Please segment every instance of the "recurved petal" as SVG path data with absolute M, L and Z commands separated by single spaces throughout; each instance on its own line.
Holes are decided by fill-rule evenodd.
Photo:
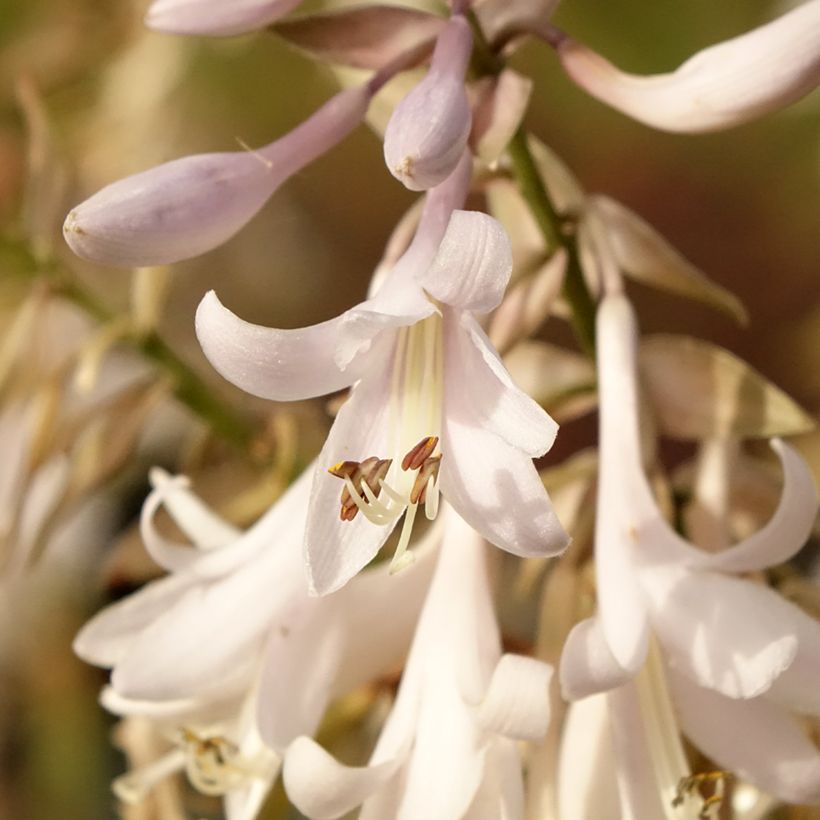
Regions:
M 470 405 L 482 428 L 494 433 L 510 445 L 531 457 L 538 457 L 548 451 L 553 445 L 559 426 L 540 405 L 516 385 L 482 328 L 471 315 L 464 313 L 460 315 L 452 309 L 445 309 L 445 372 L 450 394 L 457 392 Z
M 561 657 L 559 673 L 562 696 L 567 700 L 574 701 L 615 688 L 625 683 L 632 677 L 632 673 L 619 665 L 606 642 L 599 621 L 593 617 L 577 624 L 568 635 Z
M 393 775 L 401 761 L 395 760 L 359 768 L 345 766 L 336 760 L 310 738 L 302 736 L 296 739 L 287 750 L 283 770 L 284 785 L 289 798 L 302 813 L 312 820 L 335 820 L 355 808 L 363 802 Z
M 304 542 L 311 592 L 322 596 L 341 587 L 374 557 L 392 531 L 393 524 L 373 524 L 360 511 L 352 521 L 340 521 L 340 494 L 345 485 L 328 471 L 333 465 L 346 460 L 361 461 L 368 457 L 385 453 L 388 439 L 389 383 L 390 373 L 386 368 L 359 382 L 339 412 L 318 459 L 313 481 Z
M 652 624 L 671 667 L 699 684 L 731 698 L 752 698 L 764 693 L 794 660 L 798 645 L 795 608 L 770 589 L 752 582 L 723 576 L 717 573 L 697 573 L 674 569 L 654 569 L 642 571 L 642 583 L 652 610 Z
M 786 802 L 812 805 L 820 800 L 820 754 L 793 718 L 766 698 L 739 700 L 725 697 L 696 685 L 683 676 L 670 671 L 669 680 L 671 691 L 684 733 L 705 753 L 718 764 Z
M 488 215 L 477 211 L 454 210 L 432 265 L 418 278 L 420 283 L 434 298 L 448 305 L 472 312 L 486 313 L 499 305 L 512 272 L 512 254 L 510 241 L 501 223 Z
M 464 520 L 490 542 L 514 554 L 525 557 L 554 555 L 564 551 L 570 540 L 559 522 L 530 457 L 483 427 L 484 420 L 469 397 L 463 394 L 460 382 L 448 380 L 445 389 L 445 415 L 443 421 L 441 474 L 440 479 L 442 492 L 447 500 Z
M 278 401 L 290 401 L 328 394 L 347 387 L 360 377 L 362 368 L 357 360 L 342 370 L 337 364 L 335 356 L 346 314 L 310 327 L 285 330 L 264 327 L 245 322 L 223 306 L 214 292 L 210 291 L 202 300 L 196 313 L 196 329 L 198 338 L 205 354 L 216 370 L 229 381 L 251 394 Z
M 157 0 L 149 7 L 145 17 L 145 25 L 154 30 L 177 34 L 217 36 L 235 35 L 260 29 L 279 19 L 298 6 L 301 0 L 233 0 L 227 3 L 222 0 Z
M 562 64 L 572 79 L 593 96 L 641 122 L 663 130 L 683 132 L 704 132 L 731 127 L 787 106 L 813 89 L 820 81 L 820 0 L 809 0 L 776 20 L 742 35 L 710 47 L 696 54 L 669 75 L 638 76 L 625 73 L 585 46 L 568 38 L 559 43 L 558 50 Z

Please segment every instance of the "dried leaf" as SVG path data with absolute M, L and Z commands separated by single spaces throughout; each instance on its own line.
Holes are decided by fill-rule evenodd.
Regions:
M 379 5 L 352 8 L 310 15 L 280 22 L 272 26 L 273 30 L 293 45 L 320 60 L 360 69 L 377 69 L 406 52 L 428 42 L 432 45 L 435 38 L 445 23 L 444 19 L 416 9 L 396 6 Z
M 515 382 L 546 409 L 560 423 L 584 415 L 595 407 L 597 402 L 595 373 L 593 364 L 583 355 L 541 341 L 528 341 L 518 344 L 505 358 L 505 362 Z
M 641 345 L 640 360 L 643 382 L 655 411 L 661 432 L 674 438 L 699 439 L 714 437 L 764 438 L 805 432 L 815 427 L 812 418 L 782 391 L 749 365 L 728 351 L 708 342 L 690 337 L 661 334 L 644 338 Z
M 727 313 L 737 321 L 744 324 L 748 322 L 748 315 L 745 308 L 738 298 L 728 290 L 713 282 L 669 244 L 665 238 L 639 216 L 621 204 L 605 196 L 595 195 L 588 198 L 588 209 L 599 217 L 606 229 L 612 251 L 624 274 L 647 285 L 703 302 Z
M 474 87 L 475 102 L 473 108 L 473 126 L 470 138 L 470 145 L 479 159 L 490 165 L 495 164 L 520 126 L 528 105 L 532 88 L 532 81 L 510 69 L 506 69 L 496 76 L 482 78 Z

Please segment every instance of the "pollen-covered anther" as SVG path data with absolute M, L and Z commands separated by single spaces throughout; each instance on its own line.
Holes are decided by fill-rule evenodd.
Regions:
M 226 738 L 219 736 L 202 736 L 188 729 L 182 728 L 182 742 L 187 752 L 186 772 L 190 781 L 195 788 L 204 794 L 213 795 L 223 795 L 234 788 L 249 775 L 243 765 L 237 746 Z
M 382 488 L 382 481 L 386 475 L 392 463 L 392 459 L 383 459 L 373 456 L 366 459 L 361 462 L 351 461 L 343 461 L 328 469 L 331 474 L 345 481 L 345 486 L 341 492 L 340 501 L 341 505 L 340 516 L 341 521 L 352 521 L 359 512 L 359 505 L 350 492 L 351 484 L 360 500 L 368 500 L 368 494 L 363 488 L 363 483 L 370 490 L 373 497 L 378 498 Z
M 442 455 L 427 457 L 420 467 L 410 494 L 410 504 L 425 504 L 427 497 L 427 491 L 429 486 L 437 481 Z
M 439 440 L 438 436 L 428 436 L 419 441 L 404 457 L 401 464 L 402 470 L 417 470 L 422 467 L 427 460 L 431 457 L 437 445 Z

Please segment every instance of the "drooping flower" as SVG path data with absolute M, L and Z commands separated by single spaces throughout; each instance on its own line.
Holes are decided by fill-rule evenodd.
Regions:
M 428 74 L 398 104 L 387 125 L 384 140 L 384 156 L 389 171 L 408 188 L 415 191 L 427 190 L 443 182 L 455 169 L 462 155 L 470 133 L 472 118 L 465 87 L 465 74 L 472 50 L 472 36 L 469 24 L 462 15 L 454 15 L 438 38 Z
M 73 209 L 66 218 L 63 231 L 67 243 L 76 254 L 91 261 L 125 267 L 139 267 L 172 263 L 202 254 L 227 241 L 251 220 L 282 183 L 341 141 L 362 121 L 377 83 L 370 83 L 340 92 L 303 123 L 284 136 L 257 150 L 193 155 L 172 161 L 113 183 Z
M 293 400 L 334 392 L 355 383 L 351 397 L 341 409 L 321 453 L 313 487 L 305 543 L 312 588 L 321 595 L 339 588 L 379 551 L 399 517 L 406 514 L 394 565 L 410 560 L 406 551 L 418 506 L 423 504 L 428 518 L 435 518 L 439 487 L 458 513 L 489 541 L 517 555 L 548 555 L 561 551 L 568 541 L 530 459 L 550 449 L 558 425 L 513 382 L 473 314 L 487 312 L 499 303 L 510 274 L 510 245 L 500 225 L 486 214 L 454 210 L 465 200 L 472 165 L 466 153 L 454 175 L 428 194 L 420 225 L 410 246 L 372 297 L 336 318 L 307 328 L 292 330 L 269 329 L 244 322 L 222 306 L 213 292 L 204 298 L 197 312 L 197 334 L 207 357 L 221 374 L 249 393 L 275 400 Z
M 664 518 L 653 497 L 642 466 L 639 433 L 635 316 L 625 296 L 607 295 L 598 312 L 599 395 L 601 408 L 600 467 L 595 543 L 598 615 L 576 626 L 566 643 L 560 667 L 563 692 L 570 700 L 621 686 L 632 679 L 644 665 L 654 635 L 681 715 L 684 730 L 710 757 L 785 800 L 797 802 L 820 799 L 820 757 L 787 710 L 816 713 L 819 706 L 815 686 L 820 665 L 820 624 L 767 587 L 735 576 L 786 561 L 805 543 L 817 513 L 817 495 L 810 471 L 796 451 L 780 440 L 772 442 L 784 469 L 784 489 L 778 508 L 768 524 L 747 539 L 718 552 L 701 551 L 677 534 Z M 728 735 L 725 731 L 731 714 L 744 721 Z M 764 755 L 759 750 L 764 731 L 772 733 Z
M 553 30 L 546 35 L 555 45 L 563 67 L 574 81 L 594 97 L 643 123 L 663 130 L 679 132 L 705 132 L 732 127 L 787 106 L 813 90 L 820 81 L 820 0 L 809 0 L 770 23 L 697 53 L 672 73 L 650 76 L 631 75 L 620 70 L 586 46 Z
M 439 561 L 419 622 L 397 697 L 367 767 L 344 767 L 307 736 L 296 739 L 286 753 L 283 776 L 288 796 L 301 812 L 315 820 L 338 818 L 361 804 L 360 818 L 371 820 L 451 820 L 455 818 L 523 818 L 523 788 L 520 759 L 515 740 L 541 738 L 548 727 L 551 666 L 530 658 L 502 654 L 485 563 L 485 551 L 481 537 L 447 507 Z
M 264 28 L 287 14 L 298 6 L 301 0 L 219 0 L 154 0 L 145 15 L 145 24 L 152 29 L 176 34 L 218 36 L 229 36 L 245 33 Z
M 432 569 L 432 549 L 422 548 L 423 559 L 396 583 L 386 584 L 386 566 L 364 573 L 339 594 L 316 600 L 307 594 L 301 548 L 311 473 L 306 471 L 259 522 L 242 535 L 213 513 L 187 487 L 184 480 L 153 471 L 154 488 L 143 509 L 141 529 L 149 554 L 171 573 L 95 616 L 76 637 L 75 651 L 87 661 L 113 670 L 103 703 L 118 715 L 140 714 L 167 728 L 178 745 L 171 757 L 119 784 L 137 796 L 160 777 L 185 766 L 197 786 L 203 765 L 210 764 L 211 792 L 225 794 L 226 804 L 242 806 L 240 817 L 252 818 L 275 776 L 281 754 L 293 738 L 314 732 L 330 699 L 377 677 L 403 658 Z M 168 541 L 154 528 L 153 517 L 163 504 L 195 546 Z M 216 744 L 222 751 L 211 761 Z M 433 528 L 426 543 L 437 536 Z

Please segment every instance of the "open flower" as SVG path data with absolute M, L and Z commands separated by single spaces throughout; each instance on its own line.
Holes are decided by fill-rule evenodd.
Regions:
M 548 690 L 552 669 L 545 663 L 521 656 L 502 655 L 486 568 L 483 540 L 451 510 L 447 508 L 440 558 L 419 622 L 397 698 L 367 767 L 353 768 L 340 764 L 308 737 L 297 738 L 286 752 L 283 777 L 288 796 L 302 813 L 315 820 L 335 819 L 362 804 L 361 818 L 384 820 L 445 820 L 487 817 L 520 820 L 523 816 L 523 787 L 516 739 L 540 739 L 550 723 Z
M 601 415 L 600 470 L 595 541 L 598 617 L 580 623 L 570 634 L 560 663 L 563 694 L 572 699 L 620 686 L 634 677 L 645 663 L 652 634 L 656 639 L 669 673 L 685 732 L 716 760 L 786 800 L 799 802 L 820 797 L 820 757 L 784 708 L 818 713 L 817 677 L 820 666 L 820 625 L 772 590 L 734 574 L 754 571 L 788 560 L 805 543 L 817 513 L 816 489 L 808 468 L 796 451 L 781 441 L 772 442 L 784 469 L 784 489 L 778 508 L 768 524 L 748 538 L 719 552 L 702 551 L 678 535 L 664 519 L 653 497 L 642 467 L 639 437 L 635 315 L 625 297 L 613 294 L 605 298 L 598 312 L 598 350 Z M 742 721 L 728 733 L 731 714 Z
M 404 526 L 393 564 L 400 567 L 413 554 L 406 551 L 418 506 L 424 506 L 428 518 L 435 518 L 439 487 L 458 513 L 489 541 L 518 555 L 548 555 L 561 551 L 568 542 L 530 459 L 550 449 L 558 425 L 529 397 L 515 386 L 473 314 L 487 312 L 498 305 L 511 272 L 509 241 L 499 223 L 483 213 L 453 210 L 463 202 L 470 179 L 470 161 L 466 154 L 453 176 L 429 194 L 415 238 L 373 297 L 328 322 L 297 330 L 269 329 L 244 322 L 222 306 L 213 292 L 204 298 L 197 312 L 197 333 L 205 354 L 223 376 L 250 393 L 273 400 L 292 400 L 330 393 L 356 383 L 348 402 L 341 408 L 321 454 L 312 492 L 305 542 L 312 588 L 321 595 L 340 587 L 376 554 L 403 513 Z
M 651 76 L 632 75 L 621 71 L 591 49 L 553 30 L 545 34 L 555 45 L 564 69 L 574 81 L 594 97 L 641 122 L 663 130 L 679 132 L 703 132 L 729 128 L 787 106 L 814 89 L 820 81 L 820 0 L 809 0 L 772 22 L 737 37 L 710 47 L 696 54 L 671 73 Z
M 339 594 L 317 600 L 307 595 L 301 546 L 309 493 L 310 471 L 306 472 L 261 520 L 242 535 L 212 512 L 179 480 L 154 470 L 154 489 L 143 509 L 141 528 L 150 555 L 172 573 L 97 614 L 76 637 L 75 651 L 88 662 L 114 669 L 103 703 L 117 714 L 141 714 L 171 728 L 179 745 L 173 758 L 125 784 L 137 789 L 150 786 L 159 775 L 187 766 L 195 772 L 216 744 L 223 744 L 224 769 L 212 772 L 213 792 L 221 789 L 227 800 L 246 806 L 260 803 L 278 768 L 259 764 L 276 760 L 294 737 L 314 732 L 330 699 L 378 676 L 403 659 L 432 569 L 431 550 L 422 548 L 423 559 L 393 584 L 386 584 L 386 566 L 364 573 Z M 163 504 L 195 546 L 170 542 L 156 531 L 152 518 Z M 259 777 L 267 784 L 259 795 Z

